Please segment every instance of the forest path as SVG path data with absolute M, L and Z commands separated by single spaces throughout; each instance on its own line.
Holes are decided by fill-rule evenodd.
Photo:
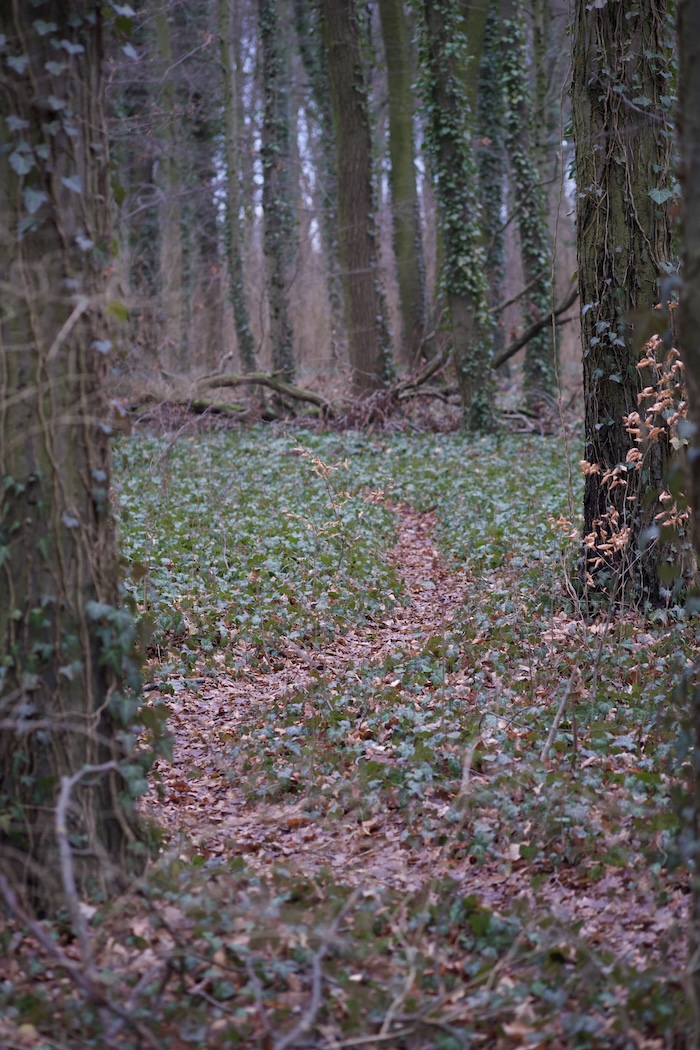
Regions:
M 380 665 L 387 656 L 400 650 L 408 658 L 419 653 L 428 638 L 446 634 L 457 610 L 469 600 L 470 582 L 466 574 L 449 572 L 433 541 L 435 515 L 396 507 L 398 538 L 390 557 L 402 577 L 409 604 L 397 604 L 384 621 L 349 626 L 346 634 L 320 649 L 306 652 L 289 641 L 283 651 L 284 661 L 267 672 L 248 670 L 240 677 L 221 674 L 215 683 L 196 692 L 183 688 L 170 701 L 169 728 L 174 737 L 174 763 L 158 763 L 163 799 L 152 789 L 147 802 L 156 820 L 188 854 L 194 845 L 202 855 L 241 855 L 247 864 L 260 872 L 281 861 L 298 876 L 309 878 L 330 865 L 339 882 L 367 887 L 388 886 L 415 891 L 434 875 L 435 850 L 414 852 L 402 844 L 404 825 L 399 809 L 389 811 L 382 822 L 333 821 L 313 820 L 303 794 L 293 803 L 251 802 L 242 788 L 230 779 L 230 751 L 234 741 L 244 747 L 248 735 L 256 729 L 260 708 L 281 702 L 313 684 L 313 671 L 352 675 L 364 664 Z M 446 674 L 443 689 L 461 690 L 454 674 Z
M 167 835 L 166 850 L 191 861 L 194 852 L 203 858 L 242 859 L 249 871 L 262 877 L 281 871 L 291 880 L 335 882 L 371 893 L 389 889 L 412 896 L 436 880 L 453 879 L 464 895 L 472 894 L 494 912 L 546 910 L 570 947 L 570 924 L 579 921 L 578 944 L 595 953 L 607 951 L 642 968 L 654 960 L 681 967 L 684 948 L 681 937 L 669 946 L 669 933 L 684 926 L 686 891 L 678 885 L 660 908 L 652 879 L 612 866 L 595 882 L 577 875 L 576 868 L 560 867 L 534 889 L 529 865 L 516 855 L 475 864 L 463 851 L 424 842 L 406 820 L 401 807 L 390 799 L 384 811 L 362 821 L 360 804 L 340 815 L 327 813 L 316 794 L 300 785 L 280 803 L 255 799 L 253 790 L 233 777 L 232 747 L 245 754 L 247 745 L 262 728 L 264 711 L 304 696 L 304 715 L 313 714 L 314 686 L 320 675 L 351 678 L 368 665 L 379 668 L 388 655 L 401 651 L 407 658 L 420 653 L 431 637 L 445 638 L 458 610 L 478 606 L 477 582 L 463 572 L 450 572 L 434 543 L 435 516 L 400 506 L 396 508 L 398 537 L 390 557 L 401 575 L 409 603 L 396 605 L 382 621 L 349 626 L 346 634 L 318 650 L 304 651 L 291 642 L 266 671 L 255 665 L 234 676 L 222 673 L 195 692 L 183 687 L 169 701 L 174 748 L 174 763 L 158 765 L 162 799 L 152 786 L 146 804 Z M 473 704 L 469 673 L 447 671 L 439 687 L 415 700 L 436 704 L 444 692 Z M 423 803 L 439 825 L 455 799 L 438 794 Z M 361 714 L 347 735 L 364 732 Z M 485 782 L 486 774 L 470 772 L 471 781 Z M 383 762 L 382 745 L 376 742 L 376 759 Z M 496 694 L 500 685 L 495 677 L 491 687 Z

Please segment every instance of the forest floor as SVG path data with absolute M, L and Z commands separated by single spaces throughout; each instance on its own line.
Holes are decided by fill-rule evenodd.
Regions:
M 561 439 L 522 438 L 470 443 L 460 435 L 277 437 L 254 435 L 139 440 L 125 446 L 119 494 L 125 552 L 133 569 L 132 593 L 156 626 L 148 672 L 149 706 L 167 712 L 173 760 L 158 759 L 141 812 L 159 828 L 160 856 L 129 895 L 85 911 L 92 924 L 91 960 L 65 929 L 52 933 L 68 961 L 95 974 L 107 1004 L 87 997 L 26 931 L 13 930 L 0 984 L 0 1046 L 80 1050 L 86 1047 L 201 1047 L 446 1050 L 462 1048 L 681 1048 L 690 1025 L 684 994 L 687 877 L 676 853 L 674 748 L 684 703 L 669 699 L 683 669 L 698 658 L 698 625 L 671 606 L 652 616 L 600 607 L 584 616 L 567 571 L 575 537 L 569 453 Z

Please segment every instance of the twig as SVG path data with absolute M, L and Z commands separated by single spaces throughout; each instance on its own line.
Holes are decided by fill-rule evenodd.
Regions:
M 541 754 L 541 762 L 545 763 L 560 723 L 575 681 L 579 673 L 578 665 L 575 665 L 568 682 L 563 696 L 548 735 L 548 737 Z
M 99 765 L 86 765 L 71 776 L 62 776 L 55 817 L 55 829 L 58 846 L 62 884 L 71 915 L 75 932 L 79 943 L 82 963 L 91 981 L 95 980 L 92 947 L 84 916 L 81 910 L 75 879 L 72 850 L 68 839 L 67 818 L 71 792 L 84 777 L 102 774 L 118 769 L 116 761 L 110 761 Z
M 503 303 L 499 304 L 491 309 L 491 313 L 494 317 L 498 316 L 502 313 L 510 306 L 526 295 L 541 279 L 545 274 L 544 270 L 539 273 L 519 292 Z
M 312 994 L 309 1006 L 295 1027 L 274 1044 L 274 1050 L 285 1050 L 310 1028 L 314 1022 L 321 1004 L 322 974 L 321 963 L 337 931 L 339 924 L 360 896 L 361 890 L 357 887 L 346 901 L 329 927 L 321 944 L 312 961 Z
M 35 939 L 66 973 L 80 991 L 94 1004 L 111 1012 L 136 1032 L 140 1038 L 155 1050 L 163 1050 L 162 1045 L 156 1037 L 136 1019 L 106 996 L 96 984 L 51 938 L 47 932 L 20 904 L 13 889 L 5 876 L 0 871 L 0 892 L 9 910 L 22 925 L 26 926 Z

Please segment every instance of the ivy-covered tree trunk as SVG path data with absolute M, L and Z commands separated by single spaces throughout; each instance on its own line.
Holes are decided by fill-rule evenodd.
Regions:
M 577 248 L 582 331 L 585 414 L 585 474 L 584 513 L 586 577 L 588 584 L 609 588 L 618 598 L 625 594 L 658 602 L 659 583 L 654 545 L 638 550 L 640 533 L 653 522 L 663 484 L 667 451 L 662 442 L 649 442 L 641 470 L 634 469 L 637 446 L 625 427 L 625 418 L 638 409 L 638 394 L 650 379 L 637 369 L 642 341 L 650 332 L 649 315 L 659 298 L 659 282 L 672 255 L 670 222 L 665 201 L 671 196 L 671 138 L 669 84 L 672 56 L 672 32 L 666 0 L 611 0 L 596 7 L 577 0 L 574 24 L 572 104 L 577 186 Z
M 225 241 L 228 267 L 229 289 L 239 356 L 243 371 L 251 372 L 256 370 L 255 344 L 249 322 L 248 308 L 245 293 L 243 261 L 243 232 L 239 183 L 240 169 L 238 154 L 239 133 L 237 77 L 232 39 L 231 0 L 219 0 L 219 16 L 220 46 L 223 80 L 224 140 L 226 171 L 226 212 Z
M 692 0 L 680 0 L 678 7 L 679 88 L 680 100 L 678 115 L 681 189 L 683 204 L 682 237 L 682 268 L 684 283 L 680 306 L 680 346 L 686 371 L 689 415 L 695 428 L 692 442 L 695 454 L 688 457 L 691 486 L 691 501 L 695 552 L 700 565 L 700 457 L 697 453 L 700 442 L 700 5 Z M 697 1048 L 700 1044 L 700 685 L 696 682 L 691 710 L 694 752 L 690 763 L 693 848 L 691 878 L 692 892 L 688 944 L 688 973 L 694 1025 L 692 1040 L 687 1045 Z
M 289 106 L 291 90 L 283 39 L 277 9 L 278 0 L 258 0 L 264 103 L 262 138 L 264 243 L 272 362 L 273 371 L 285 380 L 293 381 L 295 374 L 292 324 L 289 309 L 289 296 L 296 253 L 296 235 L 290 159 L 290 123 Z
M 403 334 L 400 344 L 400 357 L 408 368 L 416 365 L 421 355 L 429 356 L 429 349 L 425 344 L 428 327 L 428 313 L 420 211 L 416 181 L 415 160 L 413 74 L 408 26 L 403 0 L 380 0 L 379 7 L 387 71 L 390 172 L 389 177 L 392 205 L 393 242 L 397 273 Z
M 309 83 L 311 98 L 311 112 L 318 132 L 316 171 L 319 189 L 318 198 L 320 205 L 320 229 L 326 268 L 327 290 L 330 309 L 331 333 L 331 360 L 334 368 L 347 357 L 347 337 L 344 318 L 338 223 L 338 195 L 333 116 L 326 56 L 319 24 L 318 0 L 294 0 L 294 15 L 301 58 Z
M 472 148 L 471 114 L 466 94 L 465 71 L 469 58 L 461 0 L 421 0 L 420 11 L 422 20 L 420 53 L 421 65 L 421 88 L 426 116 L 426 145 L 435 179 L 444 249 L 443 278 L 448 303 L 455 364 L 463 408 L 465 428 L 474 431 L 490 429 L 494 426 L 494 382 L 489 362 L 490 352 L 486 337 L 490 324 L 486 295 L 484 254 L 479 223 L 478 179 Z
M 129 614 L 120 607 L 117 548 L 109 504 L 110 466 L 108 411 L 100 384 L 108 362 L 108 276 L 112 265 L 111 194 L 102 78 L 102 4 L 48 0 L 42 4 L 0 4 L 0 33 L 4 42 L 0 102 L 0 268 L 4 279 L 0 317 L 0 845 L 0 870 L 22 883 L 28 896 L 39 906 L 52 910 L 60 900 L 67 856 L 59 862 L 59 840 L 72 852 L 78 888 L 113 885 L 138 837 L 122 762 L 129 748 L 129 726 L 137 704 L 138 671 L 130 656 L 135 634 Z M 57 815 L 57 802 L 63 785 L 66 805 Z
M 505 150 L 510 162 L 513 202 L 517 213 L 524 284 L 531 289 L 523 301 L 523 320 L 526 328 L 546 315 L 552 308 L 552 253 L 546 211 L 546 202 L 530 133 L 531 124 L 530 85 L 527 70 L 527 50 L 522 0 L 501 0 L 501 46 L 500 67 L 504 104 Z M 537 408 L 544 394 L 552 395 L 556 392 L 555 347 L 551 326 L 546 326 L 526 345 L 524 367 L 524 386 L 526 397 L 531 407 Z
M 180 145 L 176 109 L 176 93 L 172 78 L 173 56 L 167 7 L 155 13 L 155 27 L 160 65 L 160 117 L 163 127 L 160 160 L 162 202 L 160 212 L 160 284 L 163 313 L 163 324 L 164 358 L 170 368 L 179 373 L 184 372 L 187 366 L 187 315 L 185 299 L 185 255 L 181 198 L 182 184 L 180 168 Z
M 328 60 L 329 87 L 333 110 L 336 150 L 336 170 L 342 174 L 338 183 L 338 226 L 346 325 L 353 391 L 358 396 L 364 396 L 382 387 L 388 381 L 390 370 L 390 343 L 384 298 L 378 270 L 378 233 L 372 172 L 372 147 L 365 72 L 354 0 L 321 0 L 323 34 Z

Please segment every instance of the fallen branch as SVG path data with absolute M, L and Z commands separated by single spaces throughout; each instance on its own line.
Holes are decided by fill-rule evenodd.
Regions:
M 448 364 L 451 354 L 451 349 L 445 349 L 428 361 L 421 371 L 416 374 L 404 378 L 395 385 L 394 389 L 398 398 L 406 391 L 412 390 L 422 385 L 426 382 L 442 368 Z
M 332 409 L 330 404 L 323 396 L 316 392 L 285 381 L 272 374 L 256 373 L 215 375 L 205 377 L 199 380 L 198 386 L 203 389 L 225 387 L 236 387 L 246 385 L 256 385 L 265 387 L 292 399 L 310 403 L 317 406 L 325 413 L 332 417 Z
M 521 336 L 498 353 L 494 355 L 491 361 L 491 368 L 496 369 L 505 363 L 530 341 L 544 328 L 553 323 L 560 324 L 568 323 L 574 317 L 558 320 L 559 316 L 570 308 L 578 297 L 578 287 L 574 286 L 564 300 L 552 311 L 528 328 Z
M 95 982 L 84 971 L 79 964 L 70 958 L 43 927 L 23 908 L 9 882 L 0 871 L 0 892 L 10 913 L 27 929 L 46 952 L 64 971 L 80 991 L 97 1007 L 111 1012 L 134 1031 L 140 1039 L 155 1050 L 162 1050 L 161 1043 L 142 1023 L 110 999 Z
M 545 744 L 540 757 L 542 764 L 546 761 L 561 721 L 567 703 L 571 694 L 574 684 L 578 677 L 579 673 L 578 665 L 575 665 L 568 682 L 563 696 L 561 700 Z
M 362 893 L 358 887 L 350 895 L 330 925 L 321 944 L 312 961 L 312 992 L 310 1005 L 295 1027 L 274 1044 L 274 1050 L 285 1050 L 292 1045 L 313 1025 L 321 1004 L 322 978 L 321 963 L 332 942 L 336 935 L 340 923 L 352 908 Z

